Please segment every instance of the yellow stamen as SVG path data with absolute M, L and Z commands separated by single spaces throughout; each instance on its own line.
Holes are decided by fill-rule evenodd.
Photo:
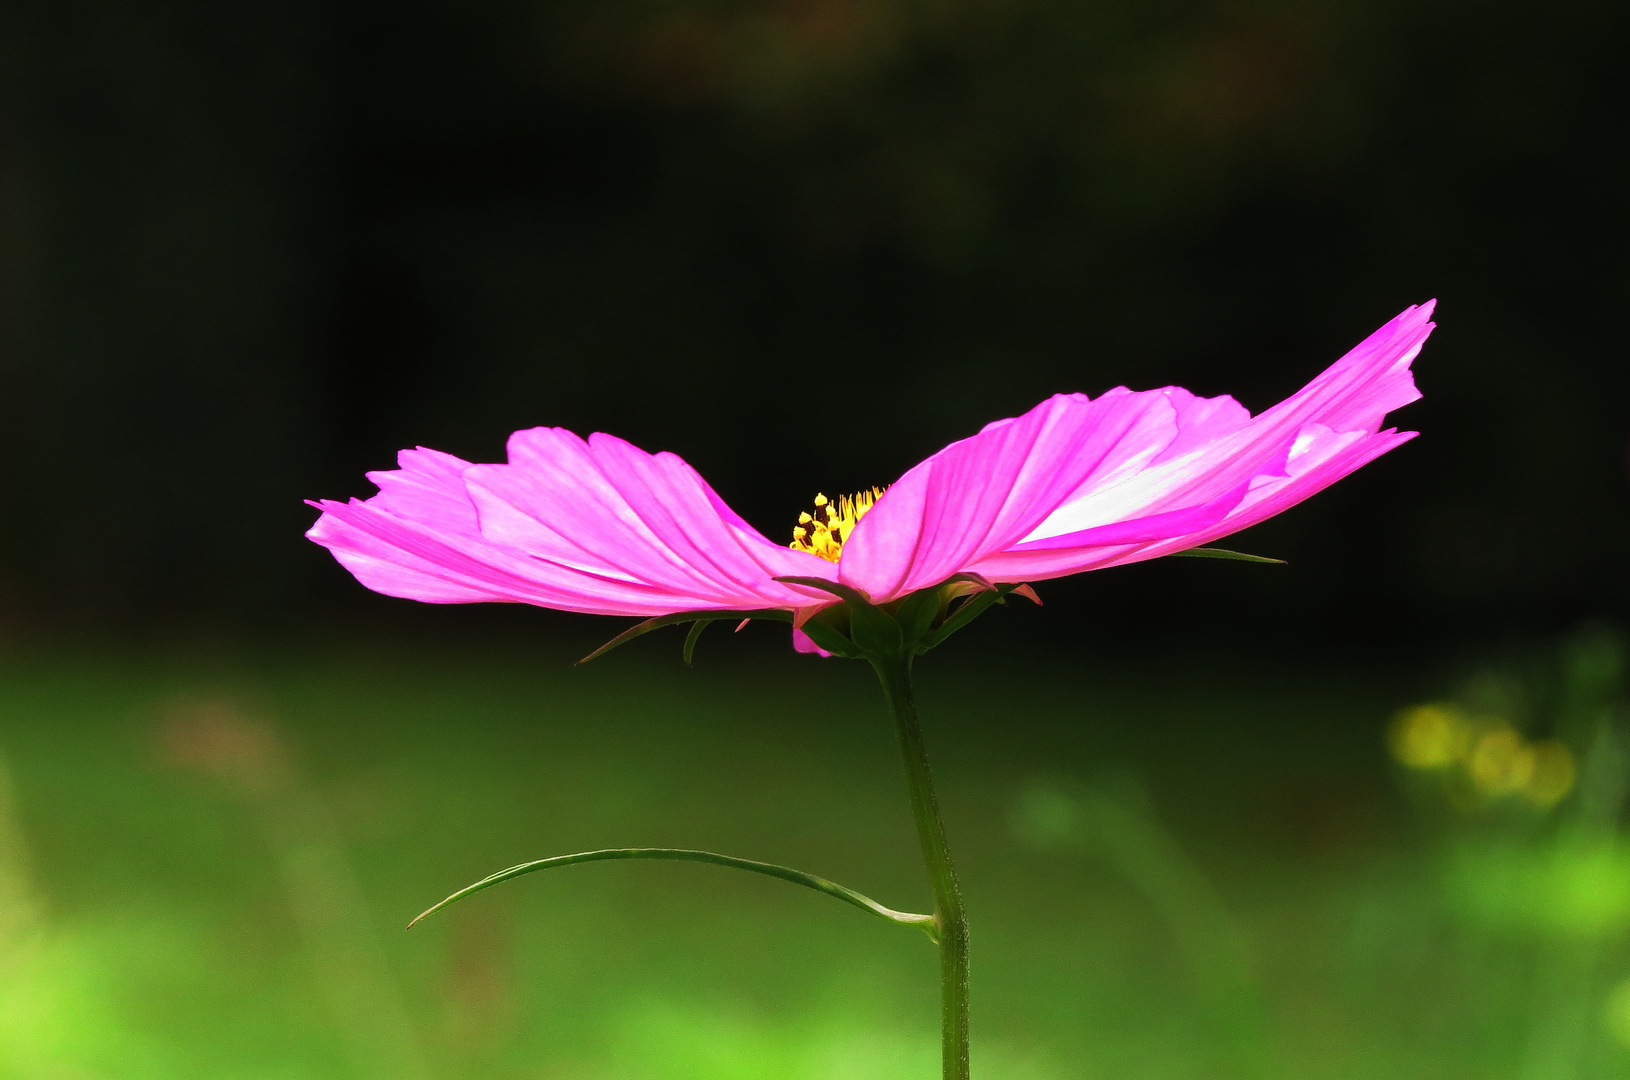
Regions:
M 873 487 L 867 491 L 830 500 L 823 494 L 817 494 L 813 502 L 817 510 L 825 509 L 825 521 L 806 512 L 799 514 L 799 525 L 793 531 L 792 549 L 809 552 L 834 563 L 840 560 L 843 545 L 858 522 L 884 493 L 883 489 Z

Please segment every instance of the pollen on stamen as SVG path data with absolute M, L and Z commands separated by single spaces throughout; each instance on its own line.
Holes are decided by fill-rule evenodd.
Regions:
M 813 515 L 808 512 L 801 513 L 793 533 L 793 540 L 789 547 L 814 554 L 831 562 L 839 561 L 843 545 L 858 522 L 884 493 L 884 489 L 874 487 L 858 494 L 841 496 L 832 501 L 819 492 L 813 502 L 818 513 Z

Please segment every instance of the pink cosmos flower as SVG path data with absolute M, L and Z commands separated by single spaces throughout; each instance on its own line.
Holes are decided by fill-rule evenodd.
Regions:
M 379 593 L 434 603 L 515 602 L 586 613 L 639 616 L 778 610 L 792 614 L 799 651 L 819 651 L 798 627 L 838 598 L 823 589 L 776 579 L 819 579 L 883 605 L 954 578 L 999 584 L 1030 582 L 1180 553 L 1246 528 L 1292 506 L 1415 435 L 1380 426 L 1387 413 L 1419 398 L 1409 367 L 1433 327 L 1432 303 L 1406 309 L 1288 399 L 1254 417 L 1230 397 L 1200 398 L 1181 388 L 1055 395 L 1017 418 L 999 420 L 928 457 L 884 490 L 834 502 L 817 496 L 815 513 L 802 515 L 791 546 L 767 539 L 727 506 L 694 469 L 673 453 L 650 454 L 614 436 L 535 427 L 511 435 L 505 464 L 475 464 L 424 447 L 399 454 L 399 470 L 367 474 L 380 493 L 366 500 L 314 502 L 323 513 L 307 536 L 328 548 L 361 583 Z

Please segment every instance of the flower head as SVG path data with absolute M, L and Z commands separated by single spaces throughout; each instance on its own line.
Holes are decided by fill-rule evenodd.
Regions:
M 1230 397 L 1200 398 L 1180 388 L 1055 395 L 1019 417 L 1001 420 L 923 460 L 887 488 L 817 503 L 794 527 L 791 546 L 769 540 L 732 511 L 691 466 L 672 453 L 649 454 L 614 436 L 537 427 L 512 434 L 505 464 L 474 464 L 425 448 L 401 452 L 398 470 L 368 474 L 380 492 L 367 500 L 313 502 L 324 513 L 307 535 L 330 550 L 366 587 L 390 595 L 434 603 L 515 602 L 588 613 L 647 616 L 738 612 L 787 613 L 798 627 L 845 596 L 880 607 L 953 581 L 985 587 L 1030 582 L 1180 553 L 1246 528 L 1307 498 L 1416 434 L 1380 428 L 1386 414 L 1419 398 L 1409 367 L 1433 327 L 1430 303 L 1405 310 L 1288 399 L 1254 417 Z M 816 649 L 804 632 L 794 631 L 799 649 Z

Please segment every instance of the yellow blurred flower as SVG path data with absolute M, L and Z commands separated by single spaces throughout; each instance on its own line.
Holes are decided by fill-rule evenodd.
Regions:
M 1501 717 L 1472 715 L 1453 703 L 1428 703 L 1404 709 L 1395 718 L 1388 732 L 1390 751 L 1399 763 L 1411 769 L 1444 773 L 1446 794 L 1457 807 L 1470 813 L 1501 797 L 1519 796 L 1537 808 L 1547 809 L 1559 803 L 1573 788 L 1576 770 L 1574 755 L 1566 745 L 1554 739 L 1532 742 Z
M 1547 808 L 1561 801 L 1572 789 L 1576 775 L 1574 756 L 1567 746 L 1555 740 L 1546 740 L 1533 745 L 1534 760 L 1531 775 L 1523 793 L 1536 807 Z
M 1471 746 L 1473 729 L 1462 710 L 1451 704 L 1423 704 L 1403 710 L 1395 719 L 1389 733 L 1389 741 L 1393 755 L 1401 764 L 1414 769 L 1440 769 L 1464 760 Z
M 1483 733 L 1478 739 L 1467 763 L 1468 772 L 1477 789 L 1486 796 L 1498 796 L 1522 791 L 1528 786 L 1535 772 L 1535 753 L 1518 732 L 1506 725 Z
M 1618 985 L 1609 995 L 1605 1005 L 1603 1018 L 1608 1032 L 1622 1045 L 1630 1048 L 1630 980 L 1626 980 Z

